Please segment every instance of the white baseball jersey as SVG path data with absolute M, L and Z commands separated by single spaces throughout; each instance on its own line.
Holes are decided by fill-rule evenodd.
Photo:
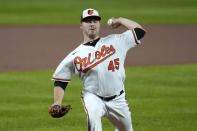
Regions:
M 91 92 L 96 95 L 105 97 L 109 96 L 118 95 L 122 89 L 124 91 L 124 84 L 125 76 L 124 63 L 127 51 L 131 48 L 141 42 L 137 38 L 134 30 L 128 30 L 121 34 L 113 34 L 106 37 L 100 38 L 95 47 L 82 44 L 80 45 L 73 51 L 60 63 L 55 72 L 52 79 L 57 81 L 70 82 L 71 80 L 72 74 L 74 74 L 78 77 L 83 81 L 83 91 Z

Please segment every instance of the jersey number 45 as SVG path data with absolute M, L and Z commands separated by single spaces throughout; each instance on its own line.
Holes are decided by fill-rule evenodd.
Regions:
M 116 70 L 114 69 L 119 70 L 119 58 L 117 58 L 115 59 L 110 61 L 108 67 L 109 72 L 110 70 L 114 72 Z

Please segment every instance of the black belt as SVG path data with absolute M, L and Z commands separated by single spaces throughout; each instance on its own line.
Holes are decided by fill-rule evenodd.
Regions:
M 121 90 L 119 95 L 109 96 L 111 97 L 107 97 L 97 96 L 100 98 L 105 101 L 109 101 L 112 100 L 118 96 L 119 96 L 125 92 L 122 90 Z

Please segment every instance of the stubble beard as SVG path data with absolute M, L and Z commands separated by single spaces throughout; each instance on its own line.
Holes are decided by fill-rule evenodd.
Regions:
M 90 32 L 88 35 L 89 38 L 91 39 L 95 39 L 98 35 L 96 31 L 92 31 L 94 32 Z
M 87 36 L 91 39 L 93 39 L 97 36 L 94 34 L 89 34 L 89 36 Z

